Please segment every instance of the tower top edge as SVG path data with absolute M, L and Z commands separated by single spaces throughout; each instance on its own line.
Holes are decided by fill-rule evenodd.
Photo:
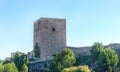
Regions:
M 40 21 L 45 21 L 43 20 L 47 21 L 45 20 L 52 21 L 50 20 L 57 21 L 64 21 L 65 23 L 66 19 L 64 18 L 52 18 L 42 17 L 38 19 L 33 23 Z
M 64 18 L 53 18 L 41 17 L 40 20 L 67 20 Z

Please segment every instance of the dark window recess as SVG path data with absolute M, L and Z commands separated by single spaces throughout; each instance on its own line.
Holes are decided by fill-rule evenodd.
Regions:
M 53 28 L 52 31 L 55 31 L 55 28 Z

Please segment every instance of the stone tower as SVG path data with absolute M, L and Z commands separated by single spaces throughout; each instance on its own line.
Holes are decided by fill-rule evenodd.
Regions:
M 40 48 L 40 57 L 43 58 L 41 57 L 51 56 L 57 52 L 62 50 L 62 49 L 66 47 L 66 20 L 64 19 L 49 18 L 42 18 L 38 19 L 38 20 L 34 22 L 34 47 L 37 42 Z

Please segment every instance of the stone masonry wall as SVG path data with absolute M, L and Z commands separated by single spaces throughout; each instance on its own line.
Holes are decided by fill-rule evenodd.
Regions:
M 49 18 L 42 18 L 38 19 L 38 20 L 34 22 L 34 47 L 37 42 L 40 48 L 40 54 L 41 52 L 40 56 L 41 58 L 47 56 L 51 56 L 57 52 L 62 50 L 62 49 L 66 47 L 66 20 L 64 19 Z

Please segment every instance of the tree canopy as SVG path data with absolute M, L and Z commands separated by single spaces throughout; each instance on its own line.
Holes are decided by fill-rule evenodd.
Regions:
M 29 62 L 25 54 L 21 52 L 16 52 L 15 57 L 14 55 L 13 60 L 19 72 L 26 72 L 28 71 L 27 65 L 28 67 L 28 62 Z M 25 67 L 25 68 L 24 69 L 24 67 Z M 24 71 L 24 70 L 25 70 L 26 71 Z
M 14 63 L 13 62 L 11 63 L 4 64 L 3 68 L 3 72 L 18 72 L 18 71 Z
M 64 48 L 62 52 L 56 54 L 53 58 L 51 62 L 51 72 L 61 72 L 64 68 L 68 68 L 72 66 L 74 65 L 72 64 L 74 64 L 76 60 L 74 54 L 72 50 L 68 48 Z
M 118 56 L 116 52 L 111 48 L 105 48 L 103 45 L 103 44 L 96 42 L 92 47 L 90 51 L 91 59 L 92 63 L 96 65 L 95 66 L 94 70 L 98 72 L 112 71 L 113 71 L 115 67 L 115 65 L 116 67 L 119 62 Z
M 115 65 L 116 67 L 119 62 L 118 56 L 116 52 L 110 48 L 105 48 L 99 55 L 98 61 L 97 68 L 100 68 L 98 69 L 99 71 L 97 72 L 101 72 L 102 71 L 103 72 L 111 70 L 112 71 L 113 71 L 115 67 Z
M 2 64 L 0 64 L 0 72 L 3 72 L 3 68 L 4 69 Z
M 91 48 L 90 52 L 91 58 L 93 63 L 98 60 L 98 57 L 100 53 L 104 48 L 104 45 L 102 43 L 96 42 L 95 42 Z

